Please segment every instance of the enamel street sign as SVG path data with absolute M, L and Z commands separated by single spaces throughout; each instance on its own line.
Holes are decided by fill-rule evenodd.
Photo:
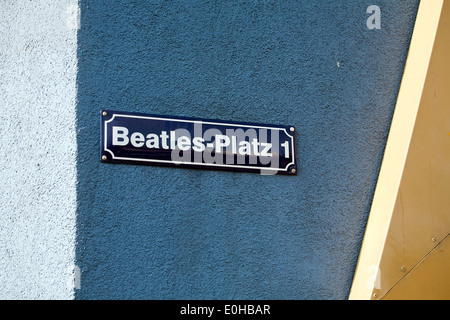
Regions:
M 148 165 L 161 165 L 166 166 L 256 172 L 263 174 L 286 174 L 293 175 L 297 174 L 295 131 L 294 127 L 229 122 L 173 117 L 167 117 L 107 110 L 101 110 L 101 161 L 105 163 L 116 163 Z

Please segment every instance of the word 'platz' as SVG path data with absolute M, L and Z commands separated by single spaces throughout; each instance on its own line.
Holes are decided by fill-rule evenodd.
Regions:
M 122 163 L 127 162 L 142 164 L 178 165 L 192 167 L 202 167 L 210 169 L 221 169 L 241 171 L 259 171 L 265 174 L 272 174 L 279 173 L 296 174 L 295 145 L 295 135 L 293 127 L 254 125 L 234 123 L 215 122 L 207 120 L 170 118 L 105 111 L 102 115 L 102 162 Z

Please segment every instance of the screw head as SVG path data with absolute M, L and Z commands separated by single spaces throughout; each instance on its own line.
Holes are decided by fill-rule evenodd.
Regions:
M 105 155 L 103 155 L 101 159 L 104 161 L 108 160 L 107 159 L 107 156 Z
M 294 174 L 296 173 L 296 169 L 291 169 L 291 173 Z
M 407 271 L 406 270 L 406 267 L 404 266 L 403 266 L 399 269 L 403 272 Z
M 438 241 L 437 240 L 437 239 L 433 237 L 431 240 L 434 242 Z
M 294 127 L 290 127 L 290 131 L 293 132 L 295 131 L 295 128 Z
M 107 116 L 107 112 L 105 111 L 103 111 L 102 114 L 103 116 Z

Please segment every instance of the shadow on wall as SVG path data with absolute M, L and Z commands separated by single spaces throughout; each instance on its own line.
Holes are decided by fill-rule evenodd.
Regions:
M 297 1 L 181 1 L 163 2 L 95 1 L 81 0 L 81 28 L 78 35 L 78 176 L 77 263 L 81 270 L 81 288 L 76 291 L 76 299 L 347 299 L 401 78 L 417 7 L 419 1 L 380 1 L 383 20 L 381 29 L 369 30 L 366 25 L 368 1 L 349 0 L 344 3 Z M 126 165 L 101 164 L 99 150 L 99 111 L 103 108 L 123 111 L 261 123 L 294 125 L 297 129 L 299 176 L 263 176 L 256 174 Z

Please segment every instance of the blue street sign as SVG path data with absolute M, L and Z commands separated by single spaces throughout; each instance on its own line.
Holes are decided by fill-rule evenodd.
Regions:
M 284 174 L 295 175 L 297 171 L 295 128 L 288 126 L 266 125 L 186 118 L 160 116 L 107 110 L 101 110 L 101 161 L 105 163 L 116 163 L 196 168 L 254 172 L 258 172 L 262 174 Z

